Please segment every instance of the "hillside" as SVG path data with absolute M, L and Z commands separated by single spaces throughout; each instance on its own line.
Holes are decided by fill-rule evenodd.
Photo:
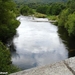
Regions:
M 27 3 L 45 3 L 58 2 L 66 2 L 68 0 L 14 0 L 15 2 L 20 3 L 24 2 Z

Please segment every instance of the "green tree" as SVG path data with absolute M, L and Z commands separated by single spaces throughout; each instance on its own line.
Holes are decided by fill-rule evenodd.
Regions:
M 46 5 L 42 5 L 44 6 L 38 6 L 36 10 L 38 12 L 43 14 L 47 14 L 48 6 Z
M 62 27 L 66 28 L 67 32 L 68 32 L 69 36 L 75 36 L 75 7 L 74 9 L 75 5 L 75 0 L 70 0 L 72 1 L 68 1 L 66 5 L 66 9 L 63 10 L 59 16 L 58 25 L 60 26 L 64 26 Z
M 34 13 L 32 9 L 27 6 L 23 6 L 20 11 L 21 14 L 24 15 L 32 15 Z
M 8 69 L 10 68 L 8 68 L 11 62 L 10 60 L 11 58 L 10 57 L 10 53 L 8 49 L 6 49 L 6 48 L 0 41 L 0 71 L 3 72 L 8 72 Z
M 56 3 L 52 3 L 54 4 L 51 4 L 48 10 L 48 13 L 51 15 L 59 15 L 60 13 L 65 7 L 63 4 Z
M 15 8 L 15 4 L 10 0 L 1 0 L 0 3 L 0 40 L 3 42 L 5 42 L 10 38 L 16 33 L 16 30 L 15 30 L 18 26 L 19 25 L 19 21 L 16 20 Z
M 64 9 L 59 16 L 58 23 L 59 26 L 64 26 L 65 28 L 65 24 L 67 20 L 69 14 L 69 10 L 68 9 Z
M 69 35 L 75 35 L 75 12 L 74 14 L 70 14 L 68 17 L 68 19 L 66 23 L 65 27 L 68 31 Z
M 11 73 L 19 71 L 20 70 L 16 67 L 12 65 L 11 60 L 11 56 L 9 50 L 10 49 L 8 49 L 4 46 L 2 42 L 0 42 L 0 72 L 8 72 L 8 74 Z

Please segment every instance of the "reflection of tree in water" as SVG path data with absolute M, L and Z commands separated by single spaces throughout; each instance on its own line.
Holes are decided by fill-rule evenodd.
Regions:
M 16 47 L 12 41 L 12 44 L 10 46 L 10 51 L 13 58 L 15 57 L 19 57 L 20 58 L 19 54 L 17 53 L 16 52 Z
M 11 52 L 15 52 L 14 51 L 16 52 L 16 47 L 13 43 L 12 41 L 12 43 L 9 47 Z
M 20 55 L 14 51 L 12 52 L 11 53 L 12 58 L 20 58 Z
M 60 38 L 62 38 L 64 44 L 68 47 L 69 53 L 69 57 L 71 57 L 75 56 L 75 36 L 71 35 L 73 36 L 69 36 L 68 33 L 64 27 L 60 27 L 59 26 L 58 31 Z
M 15 34 L 14 38 L 9 39 L 7 43 L 7 47 L 9 48 L 11 52 L 16 51 L 16 47 L 13 42 L 13 39 L 19 37 L 19 34 L 17 32 L 16 35 Z

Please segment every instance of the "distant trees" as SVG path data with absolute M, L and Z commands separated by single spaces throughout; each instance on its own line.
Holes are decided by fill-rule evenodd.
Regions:
M 36 8 L 36 11 L 41 13 L 45 14 L 49 15 L 47 14 L 54 15 L 59 15 L 59 13 L 66 7 L 61 3 L 62 4 L 58 3 L 52 3 L 49 5 L 42 5 L 41 7 L 41 5 Z
M 47 14 L 48 6 L 46 5 L 41 5 L 37 7 L 36 10 L 38 12 L 43 14 Z
M 34 10 L 32 9 L 27 6 L 23 6 L 20 10 L 20 13 L 23 15 L 31 15 L 35 12 L 32 11 Z
M 65 7 L 61 2 L 61 4 L 59 3 L 54 3 L 52 4 L 51 4 L 48 10 L 48 13 L 52 15 L 59 15 L 60 13 Z
M 69 35 L 72 36 L 70 35 L 75 35 L 75 7 L 74 9 L 75 5 L 75 0 L 71 0 L 73 1 L 68 1 L 66 7 L 67 8 L 63 10 L 59 16 L 58 24 L 59 26 L 63 26 L 63 27 L 67 29 L 65 30 L 67 30 Z

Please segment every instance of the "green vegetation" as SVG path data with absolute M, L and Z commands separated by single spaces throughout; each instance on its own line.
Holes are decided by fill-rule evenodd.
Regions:
M 47 18 L 50 20 L 58 20 L 58 16 L 54 15 L 47 15 Z
M 10 50 L 6 48 L 3 44 L 3 43 L 0 42 L 0 72 L 8 72 L 8 74 L 11 73 L 19 71 L 19 69 L 10 63 L 13 63 L 11 61 L 11 57 L 9 56 L 11 56 L 9 51 Z
M 36 8 L 36 11 L 40 13 L 42 13 L 48 15 L 48 14 L 51 15 L 59 15 L 59 14 L 65 7 L 66 6 L 62 3 L 52 3 L 48 5 L 41 5 Z
M 22 5 L 23 7 L 19 9 L 21 9 L 20 12 L 21 14 L 26 15 L 33 15 L 33 13 L 35 17 L 44 17 L 42 18 L 46 17 L 50 20 L 57 20 L 58 22 L 58 26 L 63 26 L 67 31 L 70 36 L 75 35 L 75 28 L 74 24 L 75 24 L 74 20 L 75 12 L 75 0 L 68 0 L 68 3 L 67 0 L 59 0 L 61 1 L 57 0 L 37 0 L 39 1 L 35 0 L 36 1 L 32 0 L 21 0 L 23 1 L 18 0 L 14 0 L 19 6 L 20 4 L 20 8 Z
M 36 9 L 36 11 L 43 14 L 47 14 L 47 13 L 49 6 L 47 5 L 40 5 L 42 6 L 38 6 Z
M 19 70 L 18 69 L 18 68 L 12 65 L 10 52 L 8 48 L 7 50 L 7 47 L 5 45 L 8 39 L 12 38 L 15 34 L 16 33 L 16 29 L 19 25 L 20 24 L 19 21 L 16 20 L 16 17 L 18 14 L 15 3 L 14 3 L 10 0 L 0 0 L 0 72 L 6 72 L 11 73 Z
M 6 42 L 9 38 L 13 37 L 13 36 L 16 32 L 16 30 L 15 30 L 18 26 L 19 25 L 19 21 L 16 20 L 15 8 L 15 4 L 9 0 L 4 0 L 0 1 L 0 39 L 2 42 Z M 12 7 L 12 8 L 11 9 L 11 7 Z
M 20 9 L 20 13 L 23 15 L 30 15 L 34 14 L 33 9 L 29 8 L 28 6 L 24 6 Z
M 69 35 L 70 36 L 75 35 L 75 7 L 74 9 L 75 5 L 75 0 L 71 0 L 73 1 L 68 1 L 66 5 L 66 8 L 60 13 L 58 22 L 58 26 L 63 26 L 67 31 Z
M 34 15 L 35 17 L 40 18 L 46 18 L 46 15 L 41 13 L 35 12 Z
M 51 15 L 59 15 L 61 11 L 65 8 L 65 5 L 61 3 L 62 4 L 58 3 L 55 3 L 51 4 L 51 5 L 48 10 L 48 13 Z

